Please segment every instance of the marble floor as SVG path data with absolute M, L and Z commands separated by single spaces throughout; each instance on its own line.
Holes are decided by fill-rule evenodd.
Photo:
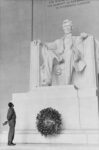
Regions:
M 88 145 L 84 144 L 85 145 L 78 144 L 80 145 L 76 144 L 16 144 L 16 146 L 9 146 L 5 144 L 0 144 L 0 150 L 99 150 L 99 145 L 94 144 L 90 145 L 92 144 Z

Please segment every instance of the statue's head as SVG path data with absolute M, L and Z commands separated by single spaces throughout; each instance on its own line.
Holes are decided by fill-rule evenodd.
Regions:
M 67 34 L 71 33 L 72 31 L 72 21 L 67 19 L 65 20 L 64 20 L 62 25 L 64 33 Z

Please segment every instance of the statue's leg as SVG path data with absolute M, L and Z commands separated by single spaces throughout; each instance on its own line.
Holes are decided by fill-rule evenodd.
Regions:
M 66 52 L 65 59 L 65 84 L 71 84 L 72 76 L 72 72 L 71 67 L 72 63 L 71 65 L 72 61 L 71 63 L 72 52 L 73 51 L 69 50 Z

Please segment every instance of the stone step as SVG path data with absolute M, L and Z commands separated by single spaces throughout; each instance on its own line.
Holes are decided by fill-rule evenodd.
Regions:
M 60 132 L 62 133 L 56 136 L 48 137 L 46 137 L 42 136 L 37 130 L 27 131 L 29 130 L 25 131 L 17 131 L 17 129 L 15 133 L 15 137 L 14 139 L 16 143 L 20 143 L 21 145 L 21 143 L 25 144 L 25 143 L 29 144 L 33 143 L 31 144 L 38 144 L 40 143 L 41 145 L 46 144 L 46 145 L 48 144 L 52 144 L 52 145 L 56 144 L 56 145 L 58 144 L 65 145 L 63 144 L 67 145 L 65 144 L 69 145 L 67 144 L 71 145 L 69 144 L 76 145 L 91 145 L 91 144 L 95 145 L 99 145 L 99 130 L 66 130 L 62 132 Z M 7 143 L 8 133 L 9 132 L 5 131 L 1 133 L 0 134 L 0 143 Z
M 83 144 L 85 145 L 79 144 L 74 145 L 72 144 L 16 144 L 16 146 L 8 146 L 5 144 L 1 144 L 0 146 L 0 150 L 99 150 L 99 145 L 89 144 L 91 145 Z

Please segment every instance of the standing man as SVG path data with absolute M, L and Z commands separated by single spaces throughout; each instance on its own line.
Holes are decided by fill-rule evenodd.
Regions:
M 9 110 L 8 108 L 7 118 L 9 126 L 8 140 L 8 145 L 10 146 L 17 145 L 14 143 L 13 142 L 15 132 L 16 118 L 16 114 L 14 108 L 14 104 L 11 102 L 8 103 Z

